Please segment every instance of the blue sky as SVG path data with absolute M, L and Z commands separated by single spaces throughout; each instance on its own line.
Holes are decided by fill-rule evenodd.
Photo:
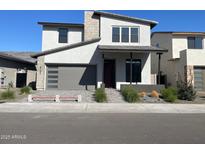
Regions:
M 83 11 L 0 11 L 0 17 L 1 21 L 0 26 L 0 51 L 37 51 L 35 52 L 41 51 L 41 26 L 36 23 L 39 21 L 58 22 L 79 23 L 83 23 Z M 117 13 L 130 16 L 154 20 L 158 21 L 160 23 L 151 31 L 205 31 L 205 11 L 134 11 L 117 10 L 109 12 Z

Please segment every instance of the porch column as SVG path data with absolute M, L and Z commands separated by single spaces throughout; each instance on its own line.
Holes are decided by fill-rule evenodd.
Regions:
M 104 87 L 104 54 L 102 54 L 102 58 L 103 62 L 102 67 L 102 83 L 101 87 Z
M 161 55 L 164 53 L 157 53 L 158 57 L 158 78 L 156 79 L 158 79 L 157 83 L 160 84 L 161 82 Z
M 132 66 L 133 54 L 134 53 L 130 52 L 130 85 L 132 85 Z

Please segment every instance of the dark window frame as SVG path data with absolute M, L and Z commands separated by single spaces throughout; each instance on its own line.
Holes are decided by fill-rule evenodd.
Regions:
M 68 43 L 68 29 L 66 28 L 59 28 L 58 31 L 59 33 L 59 37 L 58 42 L 61 43 Z M 63 33 L 63 31 L 64 31 L 64 32 Z
M 140 82 L 142 81 L 142 60 L 140 59 L 132 59 L 132 82 L 137 82 L 135 83 Z M 130 82 L 130 67 L 131 59 L 126 59 L 126 63 L 125 66 L 126 70 L 125 72 L 126 74 L 125 73 L 126 78 L 126 82 Z M 137 65 L 134 64 L 138 64 L 136 63 L 140 63 L 140 70 L 135 70 L 137 66 Z M 138 76 L 139 75 L 135 73 L 138 73 L 135 71 L 139 71 L 140 75 Z
M 187 47 L 188 45 L 188 49 L 203 49 L 203 37 L 197 36 L 193 37 L 187 37 L 187 45 L 188 43 Z M 201 43 L 198 42 L 199 40 L 200 42 Z

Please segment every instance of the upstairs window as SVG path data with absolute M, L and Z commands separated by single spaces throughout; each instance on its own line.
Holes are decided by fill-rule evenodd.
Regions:
M 121 35 L 121 42 L 129 42 L 129 28 L 122 28 L 121 32 L 122 30 Z
M 112 30 L 112 42 L 120 42 L 120 28 L 118 27 L 113 27 Z
M 116 42 L 129 43 L 138 43 L 139 41 L 139 28 L 135 27 L 112 27 L 112 42 Z
M 59 43 L 67 43 L 68 41 L 68 29 L 66 28 L 59 28 Z
M 138 28 L 131 28 L 131 42 L 134 42 L 132 43 L 137 42 L 138 42 Z
M 188 37 L 188 49 L 202 49 L 203 48 L 202 45 L 203 38 L 201 37 Z

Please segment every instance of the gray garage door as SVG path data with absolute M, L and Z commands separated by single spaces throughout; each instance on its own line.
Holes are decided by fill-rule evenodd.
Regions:
M 57 88 L 63 90 L 72 90 L 91 89 L 95 89 L 96 87 L 96 66 L 94 65 L 71 65 L 67 66 L 58 66 L 54 67 L 48 66 L 47 83 L 47 88 Z M 54 73 L 56 73 L 55 76 L 53 74 L 49 74 L 49 72 Z M 53 71 L 57 69 L 57 71 Z M 50 78 L 53 77 L 52 79 Z
M 194 67 L 194 86 L 196 90 L 200 91 L 205 90 L 205 68 L 203 67 Z

